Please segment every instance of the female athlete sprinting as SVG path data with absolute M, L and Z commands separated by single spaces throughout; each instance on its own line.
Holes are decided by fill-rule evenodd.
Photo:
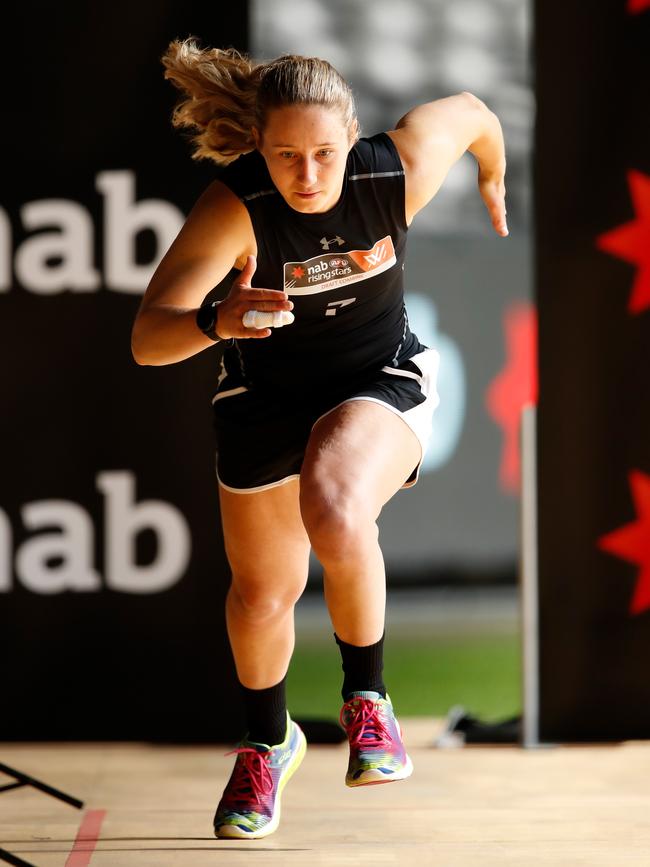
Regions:
M 385 574 L 376 521 L 384 504 L 401 488 L 415 484 L 437 404 L 436 379 L 439 356 L 410 331 L 404 306 L 403 275 L 407 230 L 414 216 L 434 197 L 451 166 L 468 150 L 477 158 L 479 190 L 498 235 L 506 236 L 504 142 L 498 118 L 474 95 L 463 93 L 412 108 L 391 131 L 360 139 L 352 91 L 336 70 L 324 60 L 290 55 L 259 64 L 233 50 L 201 49 L 190 40 L 172 43 L 163 58 L 167 76 L 184 94 L 174 113 L 175 125 L 193 130 L 197 156 L 226 166 L 202 195 L 150 281 L 133 328 L 132 348 L 137 363 L 159 365 L 180 361 L 221 341 L 228 341 L 213 401 L 217 441 L 217 471 L 224 540 L 233 578 L 226 602 L 227 627 L 249 725 L 213 821 L 216 836 L 251 839 L 266 836 L 279 826 L 281 791 L 305 754 L 305 737 L 286 710 L 285 679 L 294 647 L 294 607 L 306 585 L 310 547 L 324 568 L 324 593 L 344 668 L 341 720 L 351 744 L 345 784 L 359 786 L 405 779 L 413 771 L 383 680 Z M 242 270 L 223 302 L 204 304 L 205 295 L 235 267 Z M 275 327 L 245 326 L 244 316 L 256 325 L 275 313 Z

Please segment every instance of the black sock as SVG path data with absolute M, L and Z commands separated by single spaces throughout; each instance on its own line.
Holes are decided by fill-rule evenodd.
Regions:
M 348 699 L 350 693 L 358 691 L 374 691 L 380 693 L 385 699 L 386 693 L 382 675 L 383 667 L 383 650 L 384 634 L 376 643 L 366 646 L 357 646 L 346 643 L 334 634 L 335 639 L 340 649 L 344 674 L 344 682 L 341 692 L 344 702 Z
M 240 684 L 248 728 L 247 739 L 254 742 L 272 746 L 282 743 L 286 736 L 287 720 L 286 693 L 285 688 L 286 676 L 277 684 L 268 688 L 260 689 L 251 689 Z

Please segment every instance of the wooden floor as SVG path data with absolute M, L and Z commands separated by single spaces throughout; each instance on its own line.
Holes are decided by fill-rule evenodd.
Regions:
M 505 747 L 436 750 L 430 746 L 441 724 L 431 720 L 402 720 L 415 771 L 409 781 L 354 790 L 343 785 L 348 745 L 309 748 L 305 761 L 284 792 L 282 825 L 276 834 L 259 841 L 216 841 L 211 834 L 211 816 L 233 762 L 223 748 L 165 747 L 142 745 L 0 745 L 0 760 L 86 801 L 85 811 L 76 810 L 28 787 L 0 793 L 0 847 L 37 867 L 195 867 L 229 865 L 395 865 L 451 867 L 607 865 L 650 865 L 650 742 L 640 742 L 611 746 L 558 747 L 529 751 Z M 0 774 L 0 786 L 11 781 Z

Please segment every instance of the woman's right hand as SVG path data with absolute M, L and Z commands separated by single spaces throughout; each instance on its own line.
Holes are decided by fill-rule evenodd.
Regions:
M 251 281 L 256 269 L 256 257 L 249 254 L 244 268 L 232 287 L 227 297 L 218 304 L 217 311 L 216 333 L 221 339 L 238 338 L 264 338 L 271 335 L 271 328 L 258 329 L 245 327 L 242 320 L 245 313 L 250 310 L 271 311 L 290 311 L 293 307 L 293 303 L 289 301 L 287 293 L 278 290 L 251 288 Z

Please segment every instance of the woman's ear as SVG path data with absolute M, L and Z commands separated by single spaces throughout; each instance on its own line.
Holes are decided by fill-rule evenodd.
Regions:
M 261 144 L 261 135 L 258 130 L 254 125 L 251 130 L 252 137 L 256 148 L 259 149 Z
M 359 140 L 360 134 L 360 125 L 356 117 L 355 117 L 349 133 L 349 139 L 351 148 Z

